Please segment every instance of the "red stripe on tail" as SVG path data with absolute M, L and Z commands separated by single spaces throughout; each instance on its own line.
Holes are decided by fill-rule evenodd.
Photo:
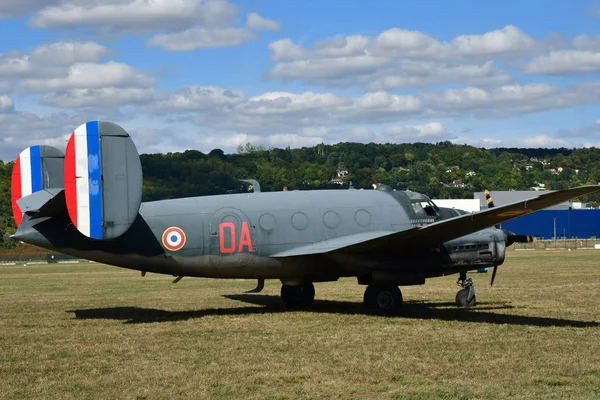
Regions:
M 21 183 L 20 157 L 20 156 L 18 156 L 13 167 L 11 181 L 11 198 L 12 208 L 13 214 L 17 228 L 19 226 L 22 220 L 23 215 L 21 211 L 16 202 L 18 200 L 22 198 Z
M 75 136 L 74 131 L 68 142 L 65 153 L 64 166 L 64 189 L 68 213 L 73 224 L 76 228 L 78 226 L 77 211 L 76 174 Z

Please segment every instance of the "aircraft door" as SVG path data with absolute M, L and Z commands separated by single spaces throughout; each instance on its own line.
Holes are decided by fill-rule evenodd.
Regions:
M 217 210 L 212 216 L 209 225 L 209 254 L 212 260 L 224 265 L 234 263 L 238 265 L 248 264 L 252 258 L 251 255 L 257 251 L 255 244 L 255 230 L 248 216 L 240 210 L 233 208 L 228 207 Z

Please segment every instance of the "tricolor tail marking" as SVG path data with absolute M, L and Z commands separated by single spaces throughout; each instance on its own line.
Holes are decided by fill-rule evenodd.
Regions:
M 43 189 L 42 163 L 41 156 L 40 146 L 32 146 L 22 151 L 17 158 L 13 167 L 11 183 L 11 199 L 13 214 L 17 226 L 19 226 L 22 220 L 23 214 L 17 204 L 17 200 Z
M 65 156 L 65 194 L 68 212 L 72 222 L 83 235 L 94 239 L 103 239 L 103 221 L 102 198 L 100 139 L 98 128 L 98 121 L 92 121 L 78 127 L 73 133 L 67 145 Z

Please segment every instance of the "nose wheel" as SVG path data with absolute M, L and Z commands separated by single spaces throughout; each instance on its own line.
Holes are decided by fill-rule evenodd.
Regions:
M 387 316 L 397 315 L 400 311 L 402 304 L 402 295 L 400 290 L 397 286 L 369 285 L 365 291 L 364 296 L 364 303 L 368 312 L 378 315 Z
M 476 301 L 475 288 L 473 282 L 471 278 L 467 278 L 465 272 L 461 272 L 457 284 L 459 286 L 463 288 L 457 292 L 455 300 L 457 306 L 462 307 L 472 307 L 476 305 Z

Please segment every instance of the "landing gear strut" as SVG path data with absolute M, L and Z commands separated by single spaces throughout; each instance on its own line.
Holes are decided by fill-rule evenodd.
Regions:
M 457 284 L 459 286 L 463 288 L 457 292 L 455 300 L 458 307 L 472 307 L 476 305 L 476 301 L 475 288 L 472 279 L 466 277 L 466 272 L 461 272 Z
M 397 286 L 377 285 L 369 285 L 365 291 L 364 296 L 364 303 L 367 311 L 380 316 L 390 316 L 398 314 L 402 305 L 402 295 L 400 290 Z
M 300 308 L 305 308 L 310 306 L 314 300 L 315 292 L 314 286 L 312 282 L 308 282 L 297 286 L 294 286 L 283 284 L 281 288 L 281 297 L 283 301 L 287 308 L 291 309 Z

